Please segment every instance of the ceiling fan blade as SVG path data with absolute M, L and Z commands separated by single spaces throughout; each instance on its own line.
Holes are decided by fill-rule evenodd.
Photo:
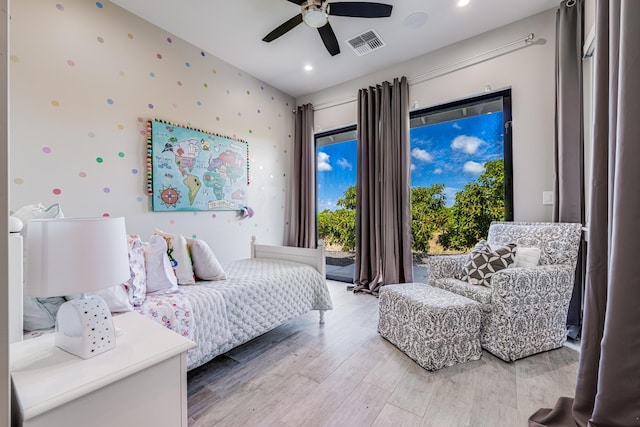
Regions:
M 334 56 L 340 53 L 340 50 L 336 36 L 329 23 L 328 23 L 323 26 L 318 28 L 318 31 L 326 48 L 331 55 Z
M 370 2 L 334 2 L 329 4 L 329 15 L 338 16 L 368 18 L 376 18 L 389 17 L 391 14 L 393 6 L 386 4 Z
M 299 14 L 290 19 L 275 29 L 265 36 L 262 40 L 266 42 L 270 42 L 274 40 L 283 35 L 295 27 L 303 22 L 302 14 Z
M 290 2 L 298 5 L 302 5 L 302 4 L 304 0 L 287 0 Z

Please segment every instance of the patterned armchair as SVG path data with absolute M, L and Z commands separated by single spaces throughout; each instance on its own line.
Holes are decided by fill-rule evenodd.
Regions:
M 581 223 L 549 223 L 495 222 L 490 225 L 487 240 L 489 244 L 500 245 L 516 243 L 518 247 L 537 247 L 542 251 L 537 267 L 509 268 L 494 273 L 489 286 L 475 285 L 460 280 L 468 255 L 445 255 L 428 257 L 429 273 L 427 277 L 429 284 L 467 297 L 477 301 L 481 304 L 481 343 L 483 348 L 506 361 L 513 361 L 540 352 L 561 347 L 566 339 L 566 322 L 568 306 L 572 293 L 581 232 Z

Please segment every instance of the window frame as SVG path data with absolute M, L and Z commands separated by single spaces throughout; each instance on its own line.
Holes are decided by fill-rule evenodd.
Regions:
M 503 122 L 504 130 L 503 137 L 504 159 L 504 185 L 505 221 L 514 221 L 513 194 L 513 149 L 512 142 L 513 138 L 512 133 L 512 108 L 511 89 L 509 88 L 479 95 L 473 96 L 428 107 L 410 111 L 410 124 L 412 120 L 438 112 L 460 109 L 461 107 L 468 106 L 495 99 L 502 98 L 503 106 Z

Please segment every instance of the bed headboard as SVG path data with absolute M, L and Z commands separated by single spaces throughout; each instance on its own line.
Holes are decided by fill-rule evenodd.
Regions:
M 257 258 L 278 259 L 296 262 L 312 266 L 326 279 L 326 256 L 324 243 L 323 239 L 318 241 L 317 248 L 313 249 L 309 248 L 301 248 L 286 246 L 282 246 L 262 245 L 256 244 L 256 237 L 252 235 L 251 242 L 251 258 Z

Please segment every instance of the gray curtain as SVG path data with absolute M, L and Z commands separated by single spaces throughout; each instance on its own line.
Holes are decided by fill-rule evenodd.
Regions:
M 291 202 L 292 206 L 287 239 L 288 245 L 298 247 L 315 248 L 317 243 L 316 216 L 316 190 L 315 151 L 313 108 L 310 103 L 297 107 L 295 122 L 293 161 L 292 193 Z
M 529 426 L 588 426 L 599 427 L 640 425 L 640 312 L 637 305 L 640 300 L 640 277 L 637 273 L 637 259 L 636 250 L 640 236 L 640 168 L 637 163 L 640 158 L 640 54 L 640 0 L 596 0 L 595 92 L 594 138 L 589 229 L 589 246 L 582 345 L 575 398 L 560 398 L 553 410 L 541 409 L 530 418 Z
M 569 0 L 561 3 L 556 16 L 556 105 L 554 167 L 554 191 L 553 222 L 576 222 L 584 224 L 584 148 L 583 125 L 582 49 L 583 41 L 583 0 Z M 573 292 L 569 307 L 567 321 L 568 335 L 575 339 L 580 335 L 582 316 L 582 302 L 585 264 L 582 259 L 587 248 L 583 243 L 579 255 Z
M 385 82 L 378 86 L 360 90 L 358 96 L 358 128 L 356 226 L 355 290 L 377 294 L 381 285 L 393 283 L 412 282 L 410 194 L 409 102 L 407 78 L 394 79 L 393 83 Z

